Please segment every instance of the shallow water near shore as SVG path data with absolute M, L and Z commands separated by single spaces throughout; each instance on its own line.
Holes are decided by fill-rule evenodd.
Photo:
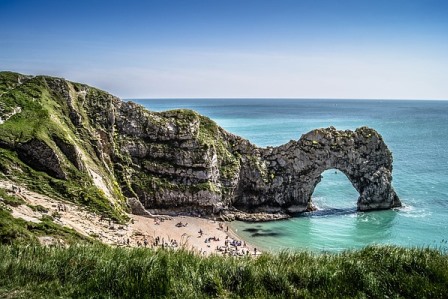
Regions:
M 340 251 L 345 249 L 360 248 L 370 244 L 392 244 L 406 246 L 448 248 L 448 101 L 323 100 L 245 99 L 165 99 L 161 100 L 132 100 L 155 112 L 179 108 L 192 109 L 211 118 L 227 130 L 248 139 L 258 146 L 277 146 L 297 138 L 315 128 L 333 126 L 339 129 L 355 129 L 361 126 L 368 126 L 377 130 L 383 137 L 394 156 L 393 185 L 404 206 L 400 209 L 362 213 L 356 211 L 357 192 L 342 172 L 333 169 L 325 172 L 313 195 L 313 200 L 320 211 L 300 215 L 287 220 L 263 223 L 232 222 L 232 228 L 240 236 L 260 249 L 272 251 L 305 249 L 313 251 Z

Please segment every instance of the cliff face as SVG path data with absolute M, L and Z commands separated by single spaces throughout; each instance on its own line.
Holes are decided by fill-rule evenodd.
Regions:
M 401 205 L 391 185 L 392 156 L 379 134 L 371 128 L 360 128 L 355 131 L 339 131 L 333 128 L 315 130 L 278 148 L 258 148 L 246 140 L 225 131 L 209 119 L 189 110 L 177 110 L 159 113 L 151 112 L 136 104 L 122 101 L 107 93 L 85 85 L 45 76 L 30 77 L 4 71 L 0 76 L 0 171 L 11 178 L 33 185 L 42 192 L 71 199 L 119 217 L 125 205 L 125 197 L 137 197 L 147 209 L 155 211 L 175 211 L 205 214 L 219 213 L 233 207 L 247 212 L 270 211 L 294 212 L 306 210 L 310 203 L 313 190 L 320 180 L 320 175 L 325 169 L 335 168 L 345 173 L 359 193 L 358 208 L 363 210 L 388 208 Z

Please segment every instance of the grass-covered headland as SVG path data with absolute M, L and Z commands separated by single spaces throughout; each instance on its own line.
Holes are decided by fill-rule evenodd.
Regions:
M 345 252 L 337 254 L 285 253 L 275 255 L 265 254 L 257 258 L 234 259 L 216 256 L 201 257 L 189 252 L 181 251 L 117 248 L 100 245 L 76 246 L 66 248 L 14 245 L 4 246 L 0 247 L 0 297 L 5 298 L 186 298 L 220 297 L 229 298 L 258 298 L 271 297 L 296 298 L 446 298 L 448 289 L 448 256 L 440 251 L 428 249 L 408 249 L 390 246 L 384 247 L 370 247 L 357 251 Z
M 229 205 L 243 164 L 266 184 L 276 177 L 262 162 L 260 152 L 248 142 L 227 133 L 209 119 L 189 110 L 151 112 L 138 105 L 123 102 L 108 93 L 86 85 L 46 76 L 29 76 L 8 72 L 0 72 L 0 180 L 46 196 L 55 201 L 69 202 L 119 223 L 128 221 L 126 197 L 138 197 L 146 207 L 165 209 L 185 205 L 186 211 L 200 207 L 206 212 L 214 207 L 206 199 Z M 448 257 L 445 250 L 409 249 L 394 247 L 368 247 L 362 250 L 335 254 L 285 253 L 237 259 L 217 256 L 202 257 L 192 252 L 108 247 L 57 222 L 58 212 L 49 214 L 45 207 L 31 204 L 21 195 L 2 186 L 0 193 L 0 291 L 0 298 L 261 298 L 269 297 L 292 298 L 448 298 Z M 40 219 L 29 221 L 14 216 L 14 209 L 20 206 L 42 214 Z M 42 239 L 49 237 L 58 241 L 61 247 L 38 246 Z

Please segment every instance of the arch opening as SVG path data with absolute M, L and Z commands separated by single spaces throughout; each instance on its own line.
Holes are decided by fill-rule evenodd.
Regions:
M 321 179 L 317 183 L 311 195 L 311 202 L 318 211 L 329 211 L 333 210 L 338 211 L 342 210 L 345 211 L 357 210 L 357 202 L 360 195 L 344 172 L 333 168 L 325 170 L 321 174 Z

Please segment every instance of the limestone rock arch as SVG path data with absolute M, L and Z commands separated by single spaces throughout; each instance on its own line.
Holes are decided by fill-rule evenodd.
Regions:
M 305 211 L 311 202 L 311 197 L 316 185 L 320 182 L 322 172 L 328 169 L 337 169 L 345 174 L 359 194 L 357 208 L 361 211 L 383 209 L 401 206 L 400 201 L 391 184 L 392 180 L 392 155 L 380 135 L 373 129 L 366 127 L 359 128 L 355 131 L 347 130 L 343 131 L 331 127 L 323 129 L 317 129 L 303 135 L 300 139 L 275 148 L 268 148 L 261 151 L 257 165 L 263 165 L 255 176 L 253 165 L 247 166 L 252 170 L 242 170 L 243 175 L 240 179 L 239 193 L 234 204 L 238 207 L 245 207 L 252 210 L 273 212 L 283 210 L 290 212 L 300 212 Z

